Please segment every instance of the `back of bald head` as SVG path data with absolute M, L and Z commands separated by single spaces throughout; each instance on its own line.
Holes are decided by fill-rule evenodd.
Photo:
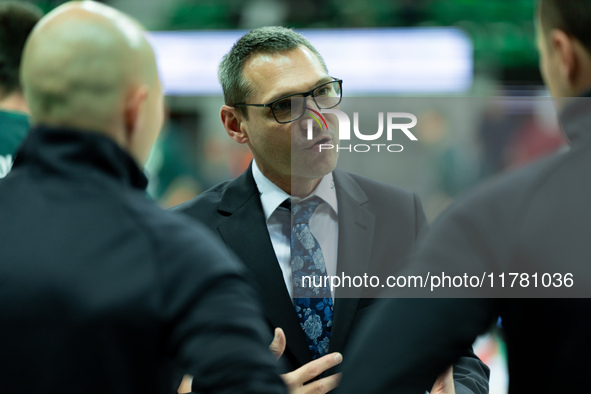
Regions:
M 159 82 L 153 51 L 145 38 L 142 27 L 130 18 L 110 7 L 91 1 L 67 3 L 55 9 L 40 21 L 29 37 L 23 54 L 22 67 L 22 85 L 34 122 L 54 126 L 72 127 L 116 134 L 116 130 L 125 128 L 125 106 L 133 90 L 139 86 L 153 87 Z

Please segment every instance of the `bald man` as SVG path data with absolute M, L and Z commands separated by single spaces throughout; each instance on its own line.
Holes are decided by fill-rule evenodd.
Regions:
M 170 212 L 164 212 L 144 197 L 147 180 L 140 169 L 162 124 L 162 91 L 153 54 L 140 26 L 122 14 L 97 2 L 63 4 L 40 21 L 27 42 L 22 62 L 22 83 L 35 125 L 22 146 L 12 171 L 0 184 L 0 393 L 170 393 L 177 384 L 173 377 L 178 371 L 194 375 L 193 389 L 205 393 L 283 393 L 287 390 L 275 370 L 275 360 L 267 348 L 266 327 L 255 294 L 242 276 L 242 269 L 206 230 Z

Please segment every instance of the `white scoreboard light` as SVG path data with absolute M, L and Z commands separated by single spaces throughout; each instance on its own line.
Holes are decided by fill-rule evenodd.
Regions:
M 440 94 L 465 92 L 471 87 L 473 72 L 473 49 L 471 41 L 465 33 L 456 28 L 409 28 L 405 29 L 351 29 L 297 30 L 313 44 L 325 59 L 330 75 L 344 80 L 344 90 L 346 94 L 363 95 L 406 94 L 429 93 Z M 224 31 L 150 32 L 148 37 L 154 46 L 166 94 L 171 95 L 221 95 L 221 88 L 217 80 L 217 67 L 222 57 L 246 31 Z

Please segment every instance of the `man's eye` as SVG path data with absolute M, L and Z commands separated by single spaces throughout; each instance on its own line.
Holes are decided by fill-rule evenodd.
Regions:
M 331 89 L 327 87 L 323 87 L 316 90 L 315 95 L 316 96 L 325 96 L 330 94 L 331 90 Z
M 273 110 L 278 111 L 292 110 L 291 109 L 291 100 L 283 100 L 278 102 L 273 105 Z

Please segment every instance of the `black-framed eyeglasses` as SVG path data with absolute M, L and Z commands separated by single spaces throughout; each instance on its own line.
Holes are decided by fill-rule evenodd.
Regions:
M 267 104 L 249 104 L 241 103 L 233 105 L 236 107 L 242 106 L 265 107 L 270 108 L 275 120 L 279 123 L 283 124 L 292 122 L 302 117 L 306 108 L 304 98 L 311 96 L 319 109 L 327 109 L 335 107 L 342 101 L 342 80 L 332 77 L 333 81 L 327 82 L 320 85 L 307 92 L 288 95 L 277 99 Z M 302 100 L 295 100 L 298 104 L 296 108 L 292 108 L 292 98 L 302 98 Z M 301 101 L 301 106 L 299 103 Z

